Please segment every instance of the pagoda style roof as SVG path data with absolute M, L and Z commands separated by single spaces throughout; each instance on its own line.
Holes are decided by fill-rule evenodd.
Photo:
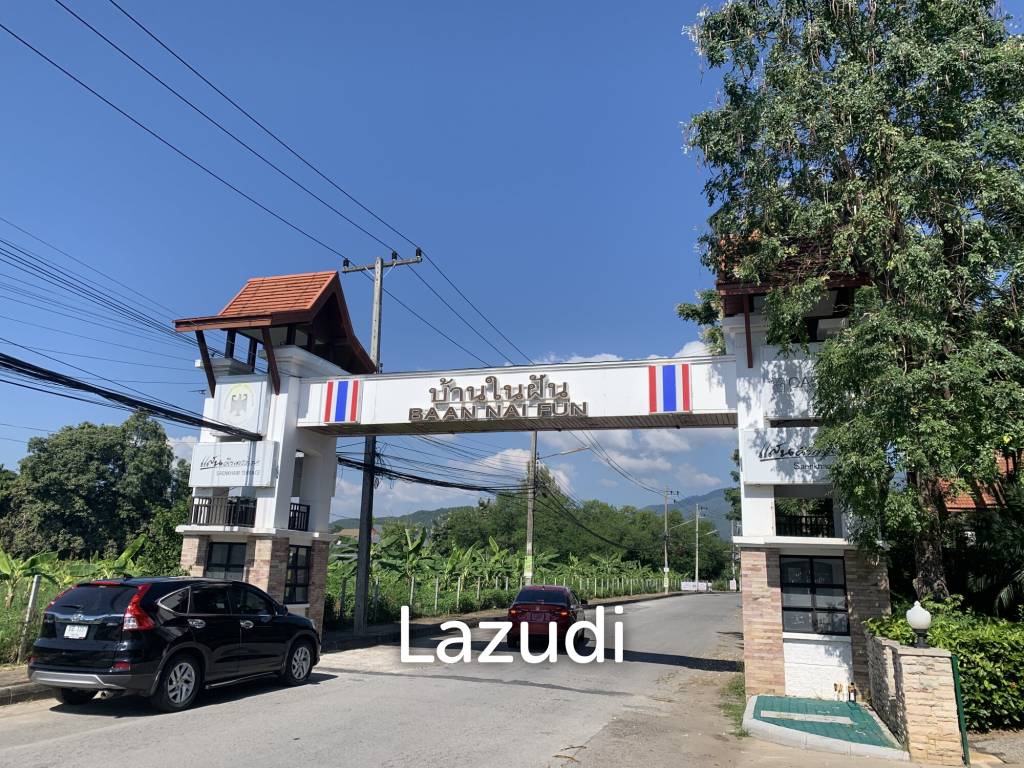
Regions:
M 173 323 L 177 332 L 201 332 L 211 330 L 234 332 L 262 341 L 264 330 L 283 329 L 274 334 L 274 344 L 297 344 L 355 374 L 374 373 L 376 367 L 355 334 L 337 271 L 325 271 L 308 273 L 251 278 L 218 314 L 178 319 Z

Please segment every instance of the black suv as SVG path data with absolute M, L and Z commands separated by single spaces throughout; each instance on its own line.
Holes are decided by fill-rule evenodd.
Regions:
M 99 580 L 82 583 L 63 591 L 45 610 L 40 636 L 34 644 L 29 663 L 30 680 L 55 688 L 56 697 L 64 704 L 83 704 L 102 691 L 147 695 L 155 707 L 166 712 L 184 709 L 194 704 L 200 690 L 273 674 L 290 686 L 305 683 L 319 658 L 319 637 L 311 620 L 292 614 L 259 589 L 242 582 L 183 577 Z

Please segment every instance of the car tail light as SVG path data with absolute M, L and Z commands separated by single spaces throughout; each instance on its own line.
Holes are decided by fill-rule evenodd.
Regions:
M 131 598 L 125 612 L 122 625 L 124 630 L 147 630 L 155 628 L 155 624 L 150 616 L 141 608 L 141 600 L 148 590 L 150 585 L 148 583 L 139 586 L 136 592 Z
M 569 612 L 568 610 L 563 608 L 558 611 L 558 616 L 564 618 L 569 616 Z
M 115 661 L 112 667 L 111 666 L 111 671 L 131 671 L 131 663 L 127 661 Z
M 513 607 L 509 608 L 508 613 L 511 616 L 515 616 L 519 613 L 519 609 L 513 606 Z
M 36 663 L 37 661 L 37 657 L 35 656 L 29 656 L 28 660 L 28 664 L 31 665 Z

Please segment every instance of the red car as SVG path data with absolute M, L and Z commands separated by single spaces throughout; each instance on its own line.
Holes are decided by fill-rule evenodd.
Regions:
M 553 622 L 557 625 L 557 636 L 559 644 L 563 643 L 569 627 L 574 622 L 584 620 L 587 601 L 579 598 L 569 587 L 544 585 L 535 585 L 522 588 L 508 610 L 507 620 L 514 624 L 507 638 L 508 644 L 514 648 L 519 646 L 522 629 L 520 625 L 525 625 L 530 636 L 539 635 L 547 638 L 549 624 Z M 585 640 L 582 633 L 577 635 L 577 643 L 582 644 Z

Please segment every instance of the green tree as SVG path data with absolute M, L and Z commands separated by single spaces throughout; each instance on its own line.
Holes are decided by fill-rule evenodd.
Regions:
M 151 418 L 137 412 L 119 426 L 86 424 L 65 427 L 50 436 L 32 438 L 28 444 L 28 454 L 20 463 L 20 472 L 10 488 L 10 511 L 0 522 L 0 541 L 11 552 L 22 555 L 45 550 L 55 550 L 63 557 L 112 555 L 120 551 L 148 523 L 158 509 L 165 509 L 171 502 L 173 456 L 163 428 Z
M 723 70 L 722 105 L 694 117 L 689 137 L 711 172 L 704 191 L 714 209 L 702 240 L 704 264 L 750 282 L 772 282 L 765 305 L 770 343 L 785 345 L 808 341 L 806 315 L 838 279 L 857 284 L 846 328 L 823 346 L 816 367 L 816 409 L 823 422 L 818 444 L 835 455 L 834 485 L 855 516 L 855 535 L 866 548 L 883 539 L 909 538 L 915 555 L 915 586 L 919 596 L 947 594 L 943 541 L 948 532 L 943 497 L 966 487 L 995 481 L 997 451 L 1019 453 L 1024 441 L 1024 366 L 1022 360 L 1024 273 L 1024 47 L 993 0 L 735 0 L 704 16 L 690 32 L 709 66 Z M 702 322 L 714 319 L 716 296 L 704 295 L 698 304 L 680 306 L 681 316 Z

